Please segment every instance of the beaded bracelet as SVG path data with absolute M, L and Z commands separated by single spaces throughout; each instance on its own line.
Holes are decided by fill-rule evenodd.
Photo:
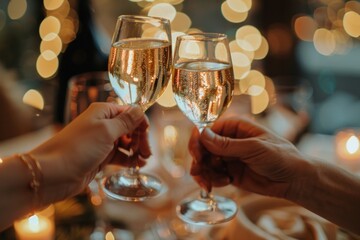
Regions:
M 34 192 L 34 209 L 36 209 L 41 206 L 40 189 L 43 178 L 42 170 L 39 162 L 29 154 L 20 154 L 22 155 L 18 155 L 18 156 L 24 164 L 25 164 L 29 171 L 31 176 L 31 180 L 29 185 L 31 190 Z

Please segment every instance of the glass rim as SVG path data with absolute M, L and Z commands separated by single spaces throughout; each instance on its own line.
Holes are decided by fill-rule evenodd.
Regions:
M 125 15 L 127 14 L 118 16 L 117 20 L 127 19 L 132 20 L 136 22 L 137 21 L 139 22 L 147 20 L 152 20 L 165 23 L 170 23 L 170 20 L 166 18 L 152 16 L 136 15 Z
M 176 37 L 180 40 L 204 40 L 215 41 L 219 41 L 227 39 L 227 35 L 223 33 L 205 32 L 201 32 L 203 33 L 191 33 L 183 35 Z

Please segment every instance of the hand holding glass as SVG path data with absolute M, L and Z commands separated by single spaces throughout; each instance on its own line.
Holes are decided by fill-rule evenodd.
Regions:
M 177 38 L 174 56 L 174 66 L 172 78 L 173 90 L 177 104 L 181 111 L 196 125 L 200 132 L 210 125 L 224 112 L 231 102 L 234 88 L 234 78 L 228 42 L 226 35 L 214 33 L 202 33 L 198 34 L 183 35 Z M 199 197 L 195 199 L 185 200 L 177 207 L 177 212 L 180 218 L 187 222 L 202 225 L 214 224 L 225 222 L 231 219 L 235 216 L 237 209 L 235 202 L 224 197 L 218 196 L 214 196 L 206 190 L 202 189 Z
M 115 92 L 124 104 L 129 105 L 140 106 L 144 111 L 150 107 L 160 96 L 164 91 L 169 81 L 172 62 L 171 59 L 171 39 L 170 22 L 166 19 L 142 16 L 123 15 L 118 18 L 112 40 L 112 44 L 109 57 L 108 67 L 109 77 Z M 104 179 L 103 184 L 105 193 L 112 198 L 120 200 L 131 201 L 142 201 L 159 194 L 162 189 L 162 185 L 159 179 L 153 176 L 139 173 L 139 166 L 135 163 L 142 160 L 142 156 L 137 152 L 137 135 L 136 130 L 130 138 L 132 142 L 130 149 L 119 148 L 119 151 L 135 162 L 134 166 Z

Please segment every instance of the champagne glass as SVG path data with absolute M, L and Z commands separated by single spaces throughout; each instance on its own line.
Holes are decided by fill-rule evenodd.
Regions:
M 125 105 L 140 106 L 144 112 L 157 100 L 164 91 L 170 79 L 172 63 L 170 22 L 166 19 L 154 17 L 126 15 L 123 15 L 118 17 L 113 35 L 111 48 L 109 56 L 108 67 L 109 78 L 116 94 Z M 143 160 L 141 155 L 137 152 L 136 147 L 138 134 L 135 131 L 131 137 L 132 141 L 131 148 L 127 149 L 119 148 L 120 152 L 126 155 L 137 166 L 124 169 L 110 176 L 104 178 L 103 183 L 104 194 L 114 199 L 128 201 L 143 201 L 149 198 L 157 196 L 164 188 L 160 180 L 154 176 L 149 175 L 144 173 L 140 173 L 138 163 L 139 161 Z
M 234 89 L 234 77 L 227 37 L 226 35 L 217 33 L 197 33 L 178 37 L 176 43 L 174 57 L 174 65 L 172 77 L 172 85 L 175 99 L 179 108 L 196 126 L 200 132 L 210 125 L 224 112 L 231 102 Z M 226 222 L 233 218 L 237 211 L 236 203 L 232 200 L 221 196 L 216 196 L 202 188 L 198 198 L 185 200 L 177 206 L 177 212 L 179 217 L 186 222 L 202 225 L 208 225 Z

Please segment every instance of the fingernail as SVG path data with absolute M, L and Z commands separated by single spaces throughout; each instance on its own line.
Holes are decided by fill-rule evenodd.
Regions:
M 128 112 L 130 115 L 132 119 L 132 120 L 136 121 L 140 120 L 143 116 L 144 114 L 141 108 L 137 106 L 133 107 L 130 107 L 128 111 Z
M 211 140 L 215 139 L 216 135 L 215 134 L 211 129 L 207 128 L 205 128 L 203 132 L 206 136 L 207 138 L 207 140 Z

